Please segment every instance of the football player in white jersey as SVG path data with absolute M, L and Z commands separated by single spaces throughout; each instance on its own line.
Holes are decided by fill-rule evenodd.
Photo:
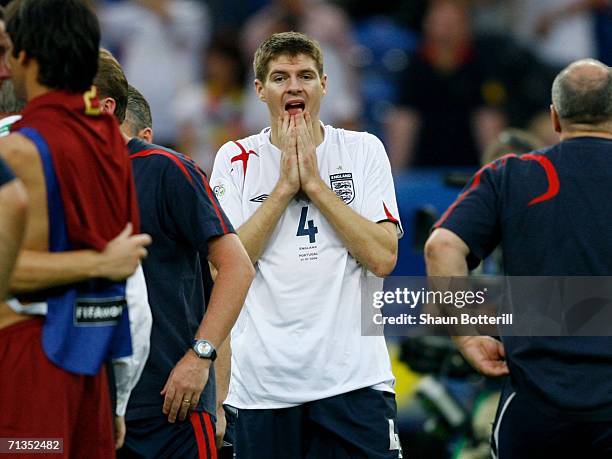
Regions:
M 389 162 L 383 145 L 374 135 L 327 127 L 319 120 L 319 107 L 326 90 L 327 77 L 323 72 L 323 58 L 320 45 L 302 33 L 288 32 L 273 35 L 259 46 L 254 58 L 255 88 L 259 97 L 268 107 L 271 127 L 245 139 L 226 143 L 218 152 L 210 181 L 221 205 L 237 231 L 257 271 L 242 312 L 232 332 L 232 367 L 227 405 L 237 409 L 235 448 L 237 458 L 292 458 L 347 457 L 390 458 L 402 457 L 395 424 L 396 412 L 391 368 L 384 337 L 361 336 L 361 288 L 368 276 L 386 277 L 394 268 L 397 255 L 397 240 L 402 234 Z

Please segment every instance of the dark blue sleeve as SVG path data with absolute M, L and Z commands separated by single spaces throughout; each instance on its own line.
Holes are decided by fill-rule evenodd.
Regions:
M 501 162 L 495 162 L 485 166 L 475 174 L 455 201 L 446 211 L 433 228 L 444 228 L 450 230 L 462 239 L 470 249 L 470 253 L 467 259 L 469 269 L 473 269 L 494 250 L 501 240 L 500 209 L 501 178 L 503 166 Z
M 5 162 L 0 159 L 0 186 L 1 186 L 15 179 L 15 176 L 9 167 L 7 166 Z
M 169 164 L 164 173 L 164 187 L 171 192 L 165 192 L 166 206 L 174 223 L 176 229 L 181 237 L 202 253 L 207 253 L 207 245 L 210 238 L 234 232 L 234 229 L 218 203 L 208 183 L 206 176 L 193 162 L 181 159 L 173 164 Z

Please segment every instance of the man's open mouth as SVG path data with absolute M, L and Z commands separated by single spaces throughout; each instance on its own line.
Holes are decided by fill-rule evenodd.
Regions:
M 305 108 L 305 103 L 303 102 L 296 101 L 294 102 L 289 102 L 285 104 L 285 110 L 291 115 L 295 115 L 303 112 Z

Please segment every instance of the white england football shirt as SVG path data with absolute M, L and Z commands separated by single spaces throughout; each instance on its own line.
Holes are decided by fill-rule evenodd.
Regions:
M 238 408 L 257 409 L 289 407 L 371 386 L 383 389 L 393 378 L 384 337 L 361 337 L 361 284 L 369 273 L 350 255 L 331 225 L 313 204 L 303 199 L 293 199 L 281 217 L 256 265 L 256 275 L 239 318 L 232 331 L 232 372 L 227 403 Z M 352 209 L 373 222 L 396 221 L 398 226 L 398 237 L 402 234 L 389 161 L 382 143 L 373 135 L 325 126 L 324 141 L 316 150 L 321 177 Z M 275 186 L 279 178 L 281 151 L 270 143 L 270 128 L 258 134 L 223 146 L 216 156 L 211 182 L 217 198 L 235 228 L 239 228 L 255 212 Z

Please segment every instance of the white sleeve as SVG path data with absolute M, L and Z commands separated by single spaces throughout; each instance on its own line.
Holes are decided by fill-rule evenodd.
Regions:
M 240 148 L 233 142 L 226 142 L 219 150 L 216 156 L 211 176 L 210 184 L 217 199 L 225 213 L 236 230 L 245 222 L 242 206 L 243 173 L 241 169 L 237 167 L 232 167 L 231 157 L 240 154 Z
M 375 222 L 390 221 L 396 224 L 398 237 L 400 239 L 403 235 L 403 231 L 399 216 L 392 173 L 387 154 L 382 143 L 376 136 L 366 133 L 364 151 L 366 159 L 365 169 L 364 198 L 361 214 L 368 219 Z
M 142 268 L 140 265 L 133 275 L 126 280 L 126 296 L 132 341 L 132 355 L 113 360 L 116 385 L 117 404 L 116 411 L 116 416 L 124 416 L 132 389 L 135 387 L 141 375 L 147 360 L 150 348 L 150 336 L 152 324 L 152 316 L 148 300 L 146 284 Z

